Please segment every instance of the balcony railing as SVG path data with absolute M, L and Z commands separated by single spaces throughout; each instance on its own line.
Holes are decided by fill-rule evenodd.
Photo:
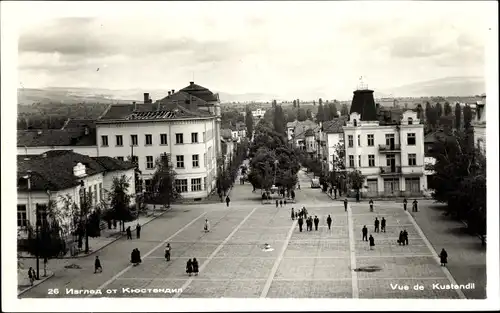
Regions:
M 401 151 L 401 148 L 399 144 L 396 144 L 392 145 L 379 145 L 379 151 L 382 152 L 388 152 Z
M 380 167 L 380 174 L 383 175 L 387 175 L 400 174 L 401 172 L 401 166 L 397 166 L 391 167 L 392 166 L 387 166 L 385 167 Z

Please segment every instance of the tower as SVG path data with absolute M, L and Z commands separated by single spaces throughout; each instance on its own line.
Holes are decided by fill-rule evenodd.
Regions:
M 368 86 L 363 80 L 361 76 L 357 88 L 354 92 L 353 100 L 351 105 L 350 114 L 354 112 L 359 113 L 362 121 L 377 121 L 377 114 L 376 107 L 373 95 L 373 90 L 368 89 Z

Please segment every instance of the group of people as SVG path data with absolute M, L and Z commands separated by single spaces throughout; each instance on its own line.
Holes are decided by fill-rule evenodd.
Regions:
M 197 276 L 199 272 L 199 268 L 198 261 L 194 257 L 192 261 L 190 258 L 187 262 L 186 267 L 186 272 L 190 277 L 192 273 L 193 274 Z
M 385 233 L 386 231 L 386 221 L 384 217 L 381 218 L 383 219 L 379 221 L 377 217 L 376 216 L 374 223 L 374 232 L 379 232 L 381 231 Z
M 418 201 L 415 199 L 412 203 L 412 212 L 418 212 Z M 403 202 L 403 206 L 405 211 L 407 210 L 407 204 L 408 202 L 406 198 L 404 198 Z
M 142 262 L 140 252 L 138 248 L 136 248 L 132 251 L 131 256 L 131 263 L 135 266 L 136 266 Z
M 409 244 L 408 239 L 408 233 L 405 228 L 405 230 L 401 231 L 400 232 L 399 237 L 397 241 L 398 244 L 401 245 L 407 245 Z
M 277 209 L 279 204 L 280 207 L 283 207 L 284 204 L 286 207 L 287 203 L 286 199 L 279 199 L 281 200 L 276 199 L 276 207 Z
M 137 239 L 140 239 L 141 229 L 141 225 L 138 223 L 137 222 L 136 229 L 136 235 Z M 132 239 L 132 231 L 130 226 L 128 226 L 126 230 L 127 238 L 127 240 Z

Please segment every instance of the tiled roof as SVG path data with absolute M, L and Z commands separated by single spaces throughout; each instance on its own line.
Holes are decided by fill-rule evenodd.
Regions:
M 102 166 L 101 164 L 90 157 L 69 151 L 54 150 L 44 153 L 45 157 L 43 155 L 29 156 L 28 157 L 21 155 L 17 157 L 18 190 L 27 191 L 27 180 L 23 178 L 30 170 L 32 174 L 31 185 L 31 190 L 38 191 L 44 191 L 48 190 L 55 191 L 71 188 L 78 185 L 80 180 L 78 177 L 74 176 L 73 167 L 79 163 L 86 165 L 86 175 L 91 176 L 106 171 L 106 167 Z
M 108 108 L 100 118 L 102 120 L 110 120 L 121 119 L 130 114 L 133 113 L 134 109 L 134 105 L 132 104 L 111 104 Z M 142 106 L 142 103 L 141 105 L 137 104 L 137 107 Z
M 179 91 L 167 96 L 156 102 L 160 104 L 160 110 L 165 109 L 171 109 L 171 105 L 180 105 L 185 107 L 189 109 L 195 109 L 199 106 L 203 106 L 207 105 L 207 102 L 195 96 L 183 91 Z
M 170 105 L 170 110 L 163 110 L 157 111 L 158 107 L 159 103 L 152 104 L 135 104 L 136 109 L 134 111 L 134 104 L 124 105 L 116 105 L 116 109 L 113 104 L 108 111 L 100 118 L 104 121 L 109 120 L 144 120 L 167 119 L 178 119 L 202 117 L 207 117 L 211 116 L 210 113 L 197 110 L 190 110 L 180 105 Z
M 26 146 L 27 147 L 56 146 L 96 146 L 96 129 L 89 129 L 87 136 L 84 129 L 71 128 L 71 129 L 56 130 L 52 129 L 34 130 L 17 130 L 17 146 L 20 147 Z
M 305 120 L 307 121 L 297 122 L 296 121 L 296 125 L 294 129 L 294 139 L 304 139 L 305 137 L 305 132 L 309 129 L 317 129 L 319 126 L 314 122 L 310 120 Z
M 91 129 L 95 129 L 96 127 L 95 120 L 93 119 L 75 119 L 69 118 L 65 123 L 62 129 L 83 129 L 87 127 Z
M 92 160 L 93 159 L 108 171 L 115 171 L 126 170 L 135 168 L 135 166 L 133 163 L 126 161 L 118 160 L 118 159 L 107 156 L 103 156 L 99 157 L 92 157 Z
M 311 129 L 307 129 L 304 136 L 307 137 L 314 136 L 314 131 Z
M 182 89 L 181 90 L 181 91 L 186 92 L 203 100 L 207 102 L 217 101 L 219 100 L 217 96 L 208 89 L 199 85 L 195 84 L 194 82 L 190 82 L 190 85 Z
M 342 116 L 329 121 L 327 121 L 322 124 L 323 128 L 323 132 L 328 133 L 343 133 L 343 129 L 342 126 L 344 126 L 348 118 L 347 116 Z

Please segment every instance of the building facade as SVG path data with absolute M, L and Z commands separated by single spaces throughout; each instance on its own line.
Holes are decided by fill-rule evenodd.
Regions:
M 476 105 L 475 115 L 472 124 L 474 132 L 474 141 L 477 148 L 481 150 L 483 154 L 486 154 L 486 95 L 482 95 L 482 100 L 477 102 Z
M 266 110 L 263 110 L 259 108 L 259 109 L 252 111 L 252 115 L 254 119 L 259 119 L 263 118 L 263 117 L 265 114 Z
M 343 127 L 347 121 L 347 117 L 340 117 L 330 121 L 324 122 L 322 125 L 322 142 L 324 142 L 322 154 L 324 163 L 326 168 L 328 172 L 337 171 L 340 169 L 335 168 L 335 160 L 340 157 L 337 153 L 337 147 L 341 147 L 344 143 L 344 138 Z

